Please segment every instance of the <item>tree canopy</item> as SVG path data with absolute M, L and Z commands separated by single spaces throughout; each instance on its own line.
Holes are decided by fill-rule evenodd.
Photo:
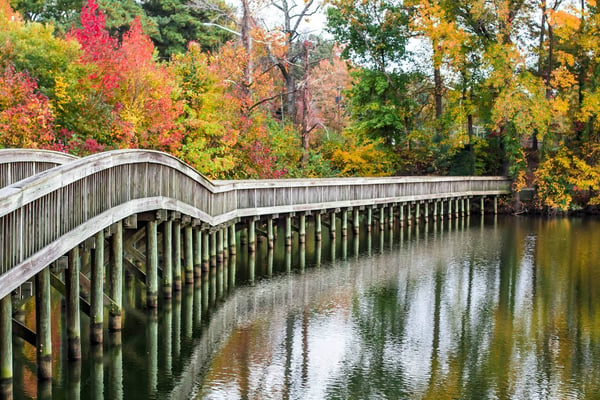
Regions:
M 328 37 L 309 36 L 302 27 L 323 5 L 317 2 L 240 0 L 238 10 L 218 0 L 146 0 L 142 1 L 74 0 L 0 0 L 0 146 L 49 148 L 81 154 L 116 148 L 140 147 L 164 150 L 180 157 L 210 177 L 225 178 L 348 176 L 419 174 L 506 174 L 514 178 L 515 193 L 528 186 L 537 188 L 536 207 L 541 210 L 562 211 L 600 205 L 600 67 L 600 14 L 595 1 L 500 0 L 491 4 L 482 0 L 428 2 L 423 0 L 331 0 L 326 7 Z M 265 24 L 264 10 L 270 10 L 270 24 Z

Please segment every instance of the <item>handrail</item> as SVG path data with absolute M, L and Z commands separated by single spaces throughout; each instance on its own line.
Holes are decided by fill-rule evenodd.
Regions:
M 101 230 L 133 214 L 163 209 L 180 212 L 213 226 L 229 223 L 237 218 L 263 215 L 391 203 L 472 196 L 496 195 L 510 193 L 510 180 L 502 177 L 429 177 L 310 179 L 290 180 L 211 182 L 181 160 L 164 153 L 145 150 L 115 150 L 74 160 L 64 165 L 50 169 L 0 189 L 0 262 L 0 299 L 72 248 Z
M 55 151 L 35 149 L 0 149 L 0 188 L 7 186 L 15 182 L 56 166 L 65 164 L 77 159 L 78 157 L 68 154 Z

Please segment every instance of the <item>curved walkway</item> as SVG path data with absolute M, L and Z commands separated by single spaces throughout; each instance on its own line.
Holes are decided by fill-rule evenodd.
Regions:
M 71 160 L 64 165 L 49 169 L 0 189 L 0 235 L 3 239 L 0 245 L 0 299 L 62 255 L 96 233 L 133 214 L 163 210 L 176 211 L 211 226 L 228 225 L 242 218 L 357 207 L 364 207 L 411 202 L 422 202 L 478 196 L 494 196 L 510 193 L 511 180 L 503 177 L 415 177 L 281 180 L 223 181 L 211 182 L 180 160 L 164 153 L 140 150 L 118 150 Z

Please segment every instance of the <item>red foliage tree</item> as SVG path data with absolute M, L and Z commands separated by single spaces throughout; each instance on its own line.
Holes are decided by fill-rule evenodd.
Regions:
M 55 142 L 54 131 L 54 116 L 49 105 L 48 98 L 37 91 L 37 83 L 26 73 L 16 72 L 13 66 L 7 66 L 0 74 L 0 147 L 44 148 L 62 150 Z

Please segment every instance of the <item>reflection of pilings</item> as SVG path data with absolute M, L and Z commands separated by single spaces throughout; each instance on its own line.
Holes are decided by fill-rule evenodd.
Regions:
M 202 281 L 202 311 L 203 315 L 207 315 L 207 313 L 209 306 L 209 274 L 203 274 Z
M 256 256 L 255 252 L 251 252 L 249 256 L 248 275 L 248 280 L 250 285 L 254 284 L 255 280 L 255 274 Z
M 387 282 L 391 279 L 403 282 L 408 282 L 407 275 L 411 273 L 408 266 L 418 263 L 419 268 L 438 265 L 439 261 L 451 254 L 462 252 L 471 241 L 468 228 L 462 235 L 447 235 L 440 240 L 430 241 L 427 246 L 420 246 L 403 236 L 413 232 L 405 227 L 400 234 L 400 239 L 405 251 L 386 252 L 374 258 L 359 258 L 344 264 L 343 273 L 340 273 L 340 266 L 312 271 L 308 268 L 305 274 L 292 274 L 272 280 L 264 290 L 257 290 L 251 287 L 242 287 L 235 290 L 219 308 L 211 312 L 209 324 L 203 332 L 190 356 L 186 371 L 192 371 L 179 379 L 169 398 L 188 398 L 190 393 L 197 391 L 198 385 L 196 378 L 217 349 L 222 347 L 222 339 L 228 337 L 229 333 L 241 324 L 254 321 L 256 314 L 269 315 L 274 312 L 285 312 L 291 308 L 304 309 L 298 306 L 317 303 L 324 297 L 329 296 L 332 289 L 338 293 L 345 288 L 360 286 L 365 287 L 378 282 Z
M 123 281 L 123 231 L 122 222 L 120 221 L 115 224 L 115 229 L 111 236 L 109 274 L 109 278 L 110 282 L 109 287 L 109 295 L 115 304 L 111 307 L 109 315 L 109 330 L 121 330 L 121 316 Z
M 97 344 L 90 347 L 91 353 L 91 371 L 90 378 L 91 376 L 92 396 L 93 399 L 103 399 L 104 387 L 104 377 L 103 354 L 103 347 L 101 344 Z
M 66 288 L 66 312 L 68 356 L 69 360 L 81 359 L 80 319 L 79 294 L 79 280 L 80 262 L 79 247 L 77 246 L 69 252 L 68 267 L 65 272 Z M 47 302 L 50 303 L 49 293 Z M 51 322 L 48 317 L 48 324 Z M 49 309 L 51 304 L 48 304 Z
M 320 267 L 321 265 L 322 242 L 321 241 L 317 241 L 315 244 L 315 261 L 316 267 Z
M 38 375 L 39 379 L 52 379 L 52 348 L 51 325 L 50 278 L 50 272 L 49 268 L 45 268 L 37 274 L 35 279 L 36 287 L 36 340 Z
M 81 387 L 81 360 L 73 360 L 67 364 L 67 377 L 66 381 L 68 382 L 67 390 L 69 399 L 73 399 L 75 400 L 80 399 Z
M 228 261 L 229 265 L 228 277 L 229 279 L 228 286 L 230 290 L 234 288 L 236 284 L 236 255 L 234 254 L 232 255 L 231 255 Z
M 161 333 L 160 346 L 160 350 L 159 352 L 160 358 L 159 362 L 165 373 L 171 375 L 173 366 L 172 345 L 172 329 L 173 323 L 172 318 L 172 304 L 169 298 L 163 304 L 161 319 L 159 326 Z M 194 285 L 201 287 L 200 280 L 195 280 Z M 198 311 L 199 315 L 200 311 Z
M 193 306 L 193 329 L 197 331 L 201 328 L 202 313 L 202 280 L 198 279 L 194 281 Z
M 104 279 L 104 231 L 99 231 L 95 237 L 95 248 L 93 254 L 91 285 L 90 324 L 90 339 L 91 343 L 102 343 L 103 339 L 104 305 L 104 289 L 103 285 Z
M 209 291 L 210 295 L 210 305 L 213 306 L 216 304 L 216 268 L 211 268 L 209 277 L 210 279 L 210 287 Z
M 336 247 L 337 247 L 335 239 L 332 239 L 330 242 L 330 255 L 331 261 L 334 261 L 336 258 Z
M 123 399 L 123 369 L 122 350 L 121 331 L 117 332 L 111 332 L 109 339 L 110 345 L 109 349 L 110 355 L 108 358 L 109 361 L 108 370 L 109 379 L 108 380 L 107 398 L 115 400 L 119 400 Z
M 305 243 L 300 243 L 299 250 L 299 267 L 302 274 L 305 270 L 306 264 L 306 247 Z
M 223 266 L 223 262 L 218 262 L 217 265 L 216 269 L 217 281 L 217 297 L 218 299 L 222 299 L 224 295 L 224 287 Z
M 147 314 L 146 331 L 146 343 L 148 383 L 148 398 L 155 398 L 158 387 L 158 318 L 156 309 L 150 309 Z
M 291 246 L 286 246 L 285 249 L 285 261 L 286 273 L 290 273 L 291 271 Z
M 267 275 L 268 277 L 272 277 L 273 273 L 274 250 L 275 249 L 270 248 L 268 249 L 267 258 Z
M 193 292 L 193 285 L 186 285 L 182 298 L 182 313 L 183 317 L 182 326 L 182 331 L 183 337 L 187 338 L 191 338 L 193 333 L 193 323 L 194 319 L 193 312 L 193 299 L 194 301 Z
M 229 285 L 228 287 L 229 282 L 228 277 L 229 273 L 229 269 L 228 258 L 225 258 L 223 262 L 222 261 L 223 279 L 223 294 L 224 296 L 228 293 L 229 289 Z
M 53 398 L 52 393 L 52 380 L 48 379 L 46 380 L 41 380 L 37 382 L 37 400 L 50 400 Z
M 172 354 L 174 359 L 178 359 L 180 355 L 181 351 L 181 321 L 182 299 L 181 292 L 176 292 L 172 300 L 173 313 L 172 314 L 172 328 L 173 326 L 172 335 L 173 350 Z M 208 274 L 203 274 L 204 278 L 208 280 Z

